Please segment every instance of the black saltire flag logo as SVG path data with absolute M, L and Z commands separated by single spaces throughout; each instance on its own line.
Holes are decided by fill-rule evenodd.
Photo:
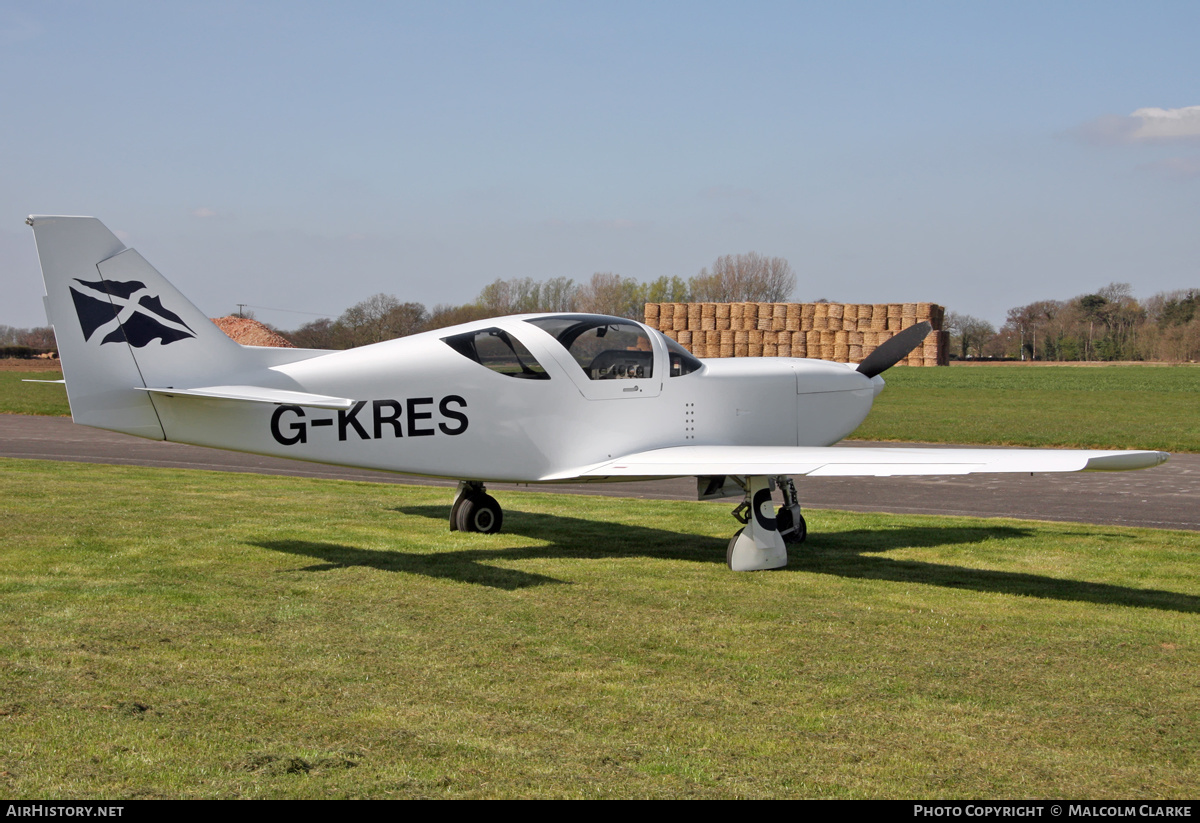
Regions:
M 86 281 L 75 279 L 79 286 L 71 285 L 70 289 L 85 339 L 89 340 L 98 332 L 103 334 L 101 344 L 126 342 L 141 349 L 157 338 L 164 345 L 180 340 L 195 337 L 195 333 L 180 317 L 163 306 L 158 296 L 151 295 L 144 284 L 138 281 Z

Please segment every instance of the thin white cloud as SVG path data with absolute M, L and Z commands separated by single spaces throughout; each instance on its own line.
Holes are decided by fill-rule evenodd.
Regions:
M 1147 140 L 1200 139 L 1200 105 L 1175 109 L 1144 108 L 1134 111 L 1131 116 L 1141 122 L 1130 138 L 1136 141 Z
M 1084 124 L 1074 131 L 1075 136 L 1087 142 L 1104 145 L 1200 140 L 1200 105 L 1169 109 L 1149 107 L 1138 109 L 1128 116 L 1106 115 Z

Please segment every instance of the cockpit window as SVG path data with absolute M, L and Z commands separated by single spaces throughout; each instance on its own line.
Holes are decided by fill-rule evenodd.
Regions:
M 443 338 L 443 342 L 462 355 L 500 374 L 516 378 L 548 380 L 550 376 L 524 345 L 506 331 L 494 327 L 472 332 L 468 332 Z
M 653 376 L 653 348 L 650 337 L 643 327 L 631 321 L 599 315 L 573 315 L 531 318 L 526 321 L 542 329 L 556 338 L 592 380 L 649 378 Z
M 670 376 L 675 377 L 689 374 L 701 368 L 702 364 L 698 359 L 677 342 L 663 335 L 663 339 L 669 351 Z

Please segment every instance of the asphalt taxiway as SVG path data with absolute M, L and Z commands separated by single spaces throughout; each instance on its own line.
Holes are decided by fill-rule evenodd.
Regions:
M 937 477 L 860 478 L 796 478 L 803 507 L 876 512 L 1015 518 L 1200 531 L 1200 455 L 1183 454 L 1156 468 L 1134 472 L 1019 475 L 984 474 Z M 0 414 L 0 457 L 241 472 L 399 484 L 454 486 L 454 482 L 253 455 L 137 438 L 76 425 L 66 418 Z M 531 486 L 538 491 L 659 499 L 695 499 L 695 480 L 685 478 L 635 483 L 560 484 Z M 502 492 L 518 485 L 494 483 L 488 489 Z M 846 443 L 844 447 L 900 445 L 875 443 Z

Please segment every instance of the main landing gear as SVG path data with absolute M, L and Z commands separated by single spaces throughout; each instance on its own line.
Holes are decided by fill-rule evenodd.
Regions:
M 733 512 L 734 517 L 745 525 L 731 538 L 727 552 L 727 563 L 733 571 L 747 571 L 781 568 L 787 565 L 786 543 L 799 544 L 807 537 L 806 522 L 801 514 L 794 482 L 788 477 L 773 478 L 757 476 L 737 480 L 745 492 L 745 499 Z M 777 483 L 781 487 L 784 501 L 776 515 L 771 492 Z
M 498 502 L 487 493 L 483 483 L 476 481 L 460 481 L 450 515 L 450 530 L 492 534 L 500 531 L 503 520 L 503 512 Z

